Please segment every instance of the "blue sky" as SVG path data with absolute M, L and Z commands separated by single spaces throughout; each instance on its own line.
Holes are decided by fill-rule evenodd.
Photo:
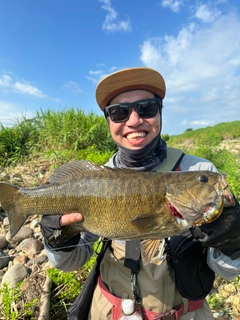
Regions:
M 87 113 L 92 111 L 97 114 L 102 114 L 95 101 L 95 88 L 100 79 L 111 72 L 126 67 L 145 66 L 154 68 L 162 74 L 166 81 L 167 91 L 164 103 L 162 132 L 170 135 L 179 134 L 190 128 L 195 129 L 240 119 L 240 0 L 197 1 L 193 0 L 67 0 L 0 0 L 0 121 L 5 127 L 14 123 L 21 117 L 33 117 L 36 111 L 50 109 L 81 108 Z

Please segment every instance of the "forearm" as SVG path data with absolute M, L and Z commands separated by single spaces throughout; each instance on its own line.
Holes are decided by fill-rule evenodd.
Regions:
M 44 240 L 44 245 L 48 258 L 50 262 L 54 267 L 63 271 L 72 271 L 77 269 L 84 265 L 90 258 L 94 252 L 92 247 L 93 243 L 97 241 L 99 237 L 90 233 L 86 232 L 82 232 L 80 239 L 77 245 L 73 249 L 69 251 L 57 250 L 53 248 Z
M 215 273 L 224 278 L 228 280 L 232 280 L 240 274 L 240 258 L 233 260 L 228 256 L 222 254 L 218 248 L 214 248 L 210 247 L 209 249 L 208 247 L 208 253 L 207 262 L 209 266 Z

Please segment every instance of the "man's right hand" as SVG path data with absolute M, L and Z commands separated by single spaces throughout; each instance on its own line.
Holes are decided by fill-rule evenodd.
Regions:
M 41 226 L 41 231 L 47 243 L 53 248 L 60 249 L 64 251 L 68 251 L 73 250 L 75 245 L 79 242 L 80 238 L 80 232 L 76 229 L 72 228 L 71 224 L 79 222 L 83 220 L 83 216 L 79 213 L 68 213 L 70 214 L 58 215 L 47 215 L 43 216 L 40 224 Z

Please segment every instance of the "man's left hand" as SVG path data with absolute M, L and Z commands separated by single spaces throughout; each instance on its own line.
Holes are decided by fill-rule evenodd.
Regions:
M 235 198 L 235 205 L 231 207 L 225 207 L 220 216 L 216 220 L 211 223 L 203 225 L 199 227 L 194 227 L 190 228 L 193 237 L 201 242 L 203 246 L 209 247 L 213 247 L 218 248 L 220 252 L 230 257 L 234 260 L 240 257 L 240 206 L 237 200 Z

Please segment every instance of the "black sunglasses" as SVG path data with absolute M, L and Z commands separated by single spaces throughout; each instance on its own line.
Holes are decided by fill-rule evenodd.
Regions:
M 112 121 L 116 123 L 124 122 L 128 120 L 130 116 L 132 106 L 140 118 L 150 118 L 155 117 L 162 106 L 162 99 L 158 98 L 153 98 L 151 99 L 140 100 L 132 103 L 128 103 L 126 102 L 107 106 L 104 111 L 105 117 L 109 116 Z

